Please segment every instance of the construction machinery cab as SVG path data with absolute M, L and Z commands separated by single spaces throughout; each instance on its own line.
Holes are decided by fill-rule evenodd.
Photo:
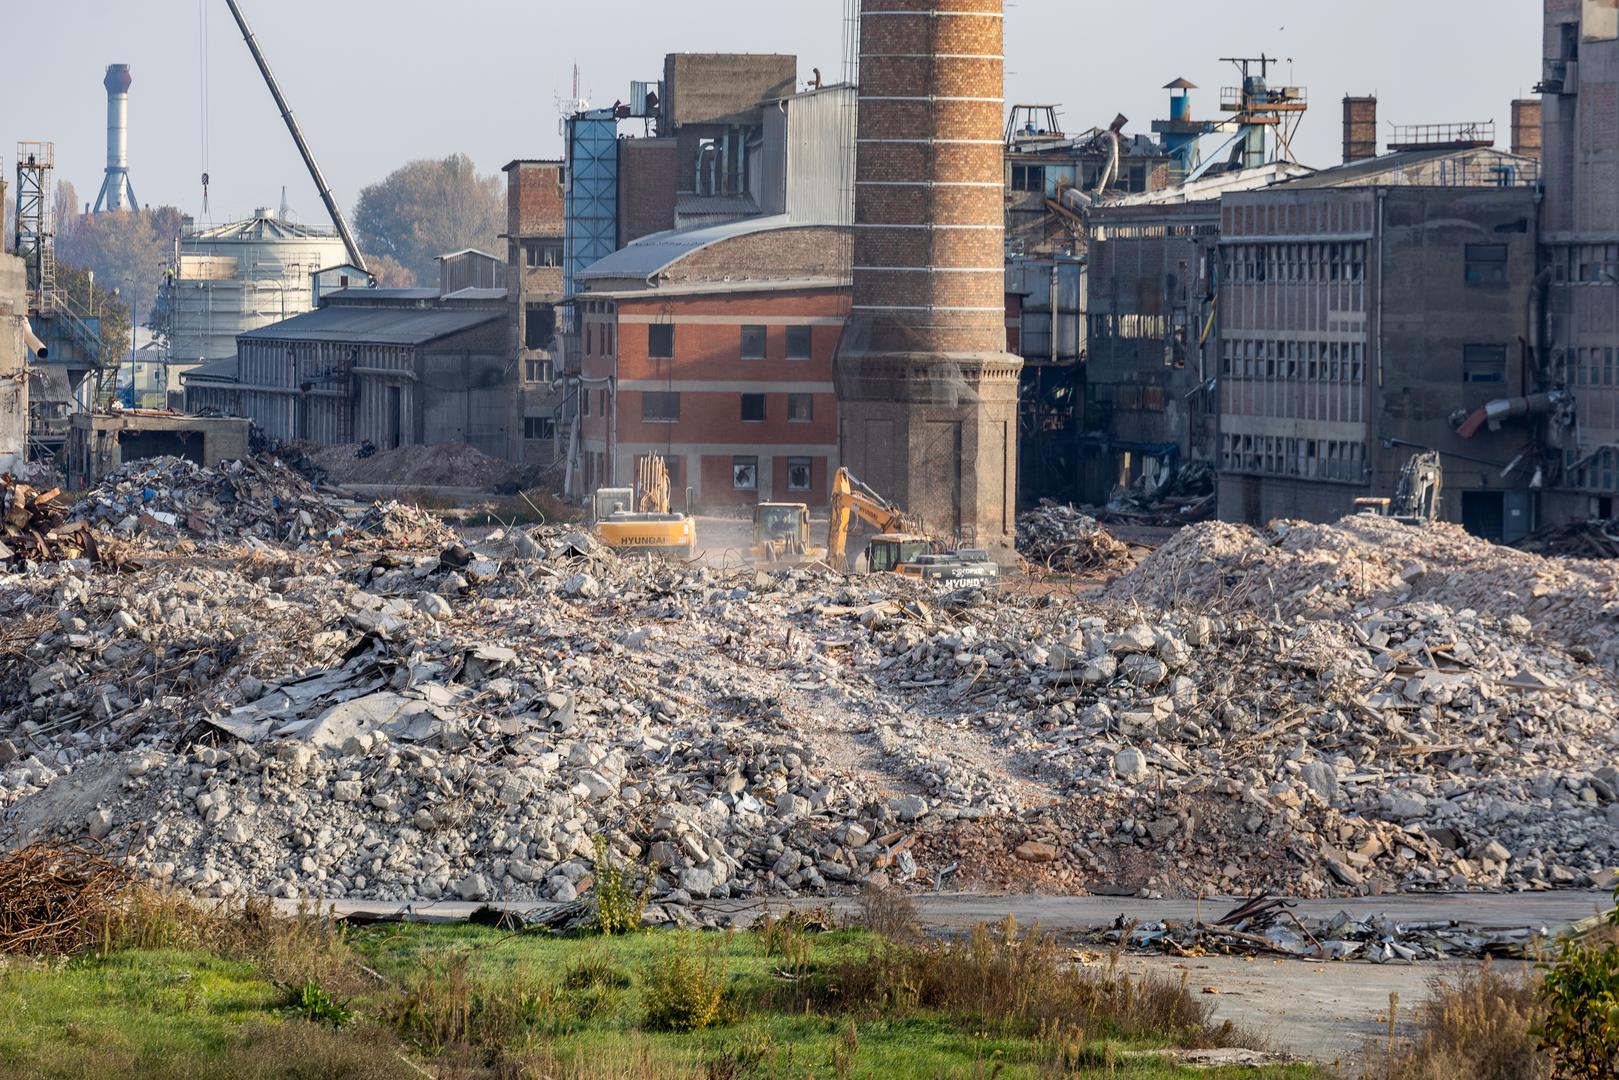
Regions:
M 1432 523 L 1442 517 L 1443 466 L 1440 454 L 1435 451 L 1423 451 L 1412 456 L 1404 466 L 1393 498 L 1370 497 L 1354 499 L 1356 512 L 1389 517 L 1405 524 L 1415 525 Z
M 616 513 L 629 513 L 635 509 L 635 492 L 629 488 L 600 488 L 592 495 L 590 501 L 591 519 L 593 523 L 603 521 L 611 517 Z
M 753 543 L 750 553 L 755 562 L 772 563 L 799 563 L 824 558 L 825 550 L 810 546 L 809 507 L 803 503 L 764 502 L 755 505 Z

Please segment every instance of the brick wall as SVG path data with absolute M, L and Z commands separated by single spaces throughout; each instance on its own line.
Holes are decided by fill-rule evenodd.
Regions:
M 848 277 L 851 257 L 851 240 L 849 229 L 835 226 L 815 226 L 774 230 L 731 238 L 700 250 L 672 265 L 667 271 L 670 282 L 709 281 L 740 275 L 753 279 L 829 278 L 840 279 Z
M 512 236 L 562 236 L 564 229 L 563 166 L 560 162 L 517 161 L 507 166 L 508 184 L 508 208 L 507 233 Z
M 624 245 L 644 236 L 674 228 L 676 196 L 679 184 L 677 143 L 673 138 L 655 139 L 627 139 L 620 142 L 619 169 L 619 242 Z

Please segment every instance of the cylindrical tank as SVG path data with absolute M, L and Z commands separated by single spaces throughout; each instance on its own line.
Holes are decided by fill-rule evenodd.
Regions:
M 862 0 L 852 318 L 870 329 L 864 347 L 873 352 L 1001 353 L 1005 351 L 1002 3 L 998 0 Z
M 312 273 L 348 262 L 344 243 L 335 233 L 281 220 L 271 208 L 260 208 L 250 218 L 229 224 L 198 229 L 187 225 L 182 231 L 175 262 L 166 275 L 160 298 L 170 324 L 170 365 L 186 366 L 236 355 L 236 335 L 309 311 L 312 307 Z
M 132 83 L 129 66 L 125 64 L 114 64 L 106 69 L 104 85 L 108 95 L 107 144 L 107 168 L 109 176 L 123 177 L 128 165 L 128 92 Z M 125 194 L 127 186 L 121 181 L 110 186 L 107 197 L 107 208 L 111 210 L 128 210 Z
M 1184 122 L 1191 119 L 1191 100 L 1189 92 L 1184 89 L 1171 93 L 1170 106 L 1170 120 L 1176 122 Z

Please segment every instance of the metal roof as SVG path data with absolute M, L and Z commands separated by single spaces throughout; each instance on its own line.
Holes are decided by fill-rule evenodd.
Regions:
M 1186 90 L 1198 88 L 1197 84 L 1191 82 L 1183 77 L 1180 77 L 1165 85 L 1163 89 L 1179 89 Z
M 329 293 L 323 299 L 328 303 L 342 303 L 347 304 L 431 300 L 436 300 L 439 296 L 439 290 L 435 288 L 369 288 L 361 286 L 353 286 Z
M 761 209 L 751 194 L 716 195 L 709 196 L 690 193 L 679 193 L 676 197 L 676 214 L 681 215 L 757 215 Z
M 224 381 L 233 382 L 238 379 L 239 369 L 239 358 L 234 356 L 201 364 L 180 371 L 181 382 L 198 381 Z
M 1410 183 L 1401 176 L 1408 169 L 1448 159 L 1463 162 L 1490 160 L 1505 164 L 1516 164 L 1525 169 L 1538 169 L 1538 162 L 1534 159 L 1492 148 L 1469 148 L 1461 149 L 1447 147 L 1434 149 L 1399 151 L 1321 170 L 1308 176 L 1287 181 L 1285 188 L 1289 190 L 1346 186 L 1364 186 L 1385 176 L 1390 184 L 1403 185 Z M 1446 186 L 1467 186 L 1453 183 Z
M 771 215 L 676 231 L 666 231 L 641 238 L 585 268 L 579 275 L 582 280 L 605 279 L 647 279 L 693 253 L 728 239 L 762 232 L 795 227 L 787 215 Z
M 508 294 L 507 289 L 503 287 L 468 287 L 442 295 L 441 300 L 472 301 L 498 301 L 505 300 Z
M 418 345 L 506 318 L 503 311 L 485 309 L 453 310 L 385 307 L 328 306 L 240 335 L 241 340 L 266 341 L 306 341 Z
M 334 240 L 339 239 L 333 231 L 284 220 L 272 215 L 261 215 L 231 223 L 205 228 L 199 228 L 182 236 L 182 243 L 193 240 L 247 241 L 319 239 Z

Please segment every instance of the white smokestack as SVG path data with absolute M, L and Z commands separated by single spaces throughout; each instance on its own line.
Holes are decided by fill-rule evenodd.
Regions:
M 107 67 L 104 82 L 108 95 L 108 118 L 107 163 L 104 181 L 95 205 L 95 211 L 110 210 L 139 210 L 128 173 L 128 93 L 132 80 L 128 64 L 115 64 Z

